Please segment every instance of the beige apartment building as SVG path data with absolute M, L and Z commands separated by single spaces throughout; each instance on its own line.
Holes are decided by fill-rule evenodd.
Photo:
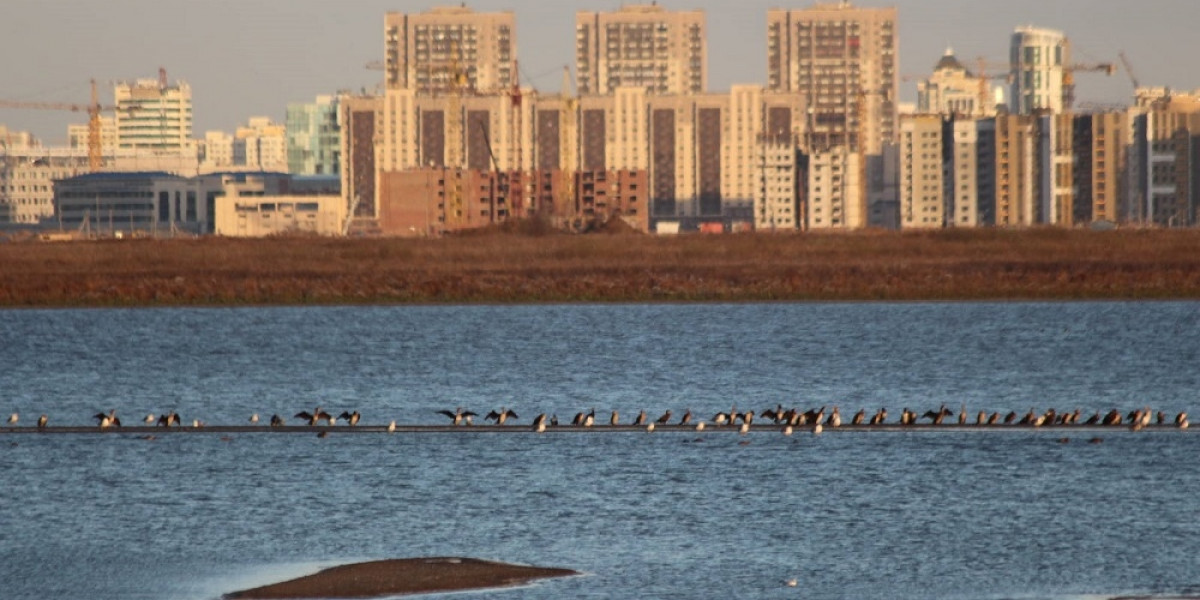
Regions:
M 899 198 L 900 228 L 905 229 L 927 229 L 942 228 L 946 225 L 947 213 L 944 198 L 943 159 L 943 121 L 939 115 L 915 115 L 901 118 L 900 151 L 900 175 Z
M 1117 223 L 1127 209 L 1124 205 L 1125 200 L 1134 189 L 1129 180 L 1129 159 L 1132 146 L 1132 135 L 1130 113 L 1122 111 L 1077 115 L 1074 126 L 1076 164 L 1075 177 L 1076 181 L 1073 220 L 1075 224 L 1102 222 Z
M 655 4 L 645 5 L 631 4 L 612 12 L 579 11 L 576 16 L 576 61 L 578 94 L 583 95 L 608 95 L 620 88 L 638 88 L 652 94 L 675 94 L 702 93 L 707 90 L 708 79 L 707 64 L 706 17 L 703 11 L 669 11 Z
M 1143 165 L 1135 200 L 1141 205 L 1137 215 L 1145 222 L 1166 227 L 1177 227 L 1193 225 L 1197 222 L 1197 210 L 1200 205 L 1200 154 L 1196 150 L 1200 145 L 1200 89 L 1190 93 L 1173 92 L 1163 89 L 1146 89 L 1138 92 L 1138 105 L 1143 113 L 1138 116 L 1136 125 L 1137 145 L 1143 151 L 1138 161 Z
M 441 7 L 415 14 L 392 12 L 385 14 L 385 83 L 387 89 L 412 89 L 418 94 L 445 94 L 456 87 L 466 91 L 485 93 L 509 89 L 516 79 L 516 32 L 515 17 L 512 12 L 480 13 L 463 7 Z
M 815 4 L 811 8 L 790 10 L 773 9 L 768 12 L 767 37 L 768 90 L 799 92 L 810 100 L 807 147 L 819 150 L 845 146 L 857 152 L 860 140 L 867 154 L 880 154 L 884 144 L 895 142 L 897 133 L 897 107 L 899 79 L 897 12 L 896 8 L 857 8 L 847 2 Z

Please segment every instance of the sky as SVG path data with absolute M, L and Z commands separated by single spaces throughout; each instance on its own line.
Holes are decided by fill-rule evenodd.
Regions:
M 390 0 L 3 0 L 0 16 L 0 100 L 88 103 L 90 78 L 99 83 L 101 103 L 111 103 L 113 82 L 157 77 L 159 67 L 166 68 L 170 81 L 185 80 L 193 89 L 194 137 L 202 138 L 206 130 L 232 131 L 252 116 L 268 116 L 282 123 L 288 102 L 312 102 L 317 95 L 346 90 L 373 90 L 383 75 L 364 66 L 383 57 L 383 15 L 390 11 L 416 13 L 448 2 Z M 1188 90 L 1200 88 L 1200 36 L 1193 31 L 1200 20 L 1199 0 L 860 0 L 853 4 L 865 7 L 896 6 L 899 16 L 901 74 L 915 78 L 927 76 L 948 46 L 970 67 L 979 56 L 1001 64 L 1007 62 L 1010 35 L 1016 26 L 1031 25 L 1064 30 L 1071 39 L 1076 63 L 1119 62 L 1118 53 L 1124 49 L 1141 84 Z M 726 91 L 734 84 L 766 84 L 766 13 L 769 8 L 806 8 L 812 0 L 661 0 L 659 4 L 670 10 L 702 9 L 707 13 L 710 92 Z M 623 3 L 613 0 L 474 0 L 466 4 L 477 11 L 514 11 L 517 22 L 517 50 L 524 85 L 551 92 L 560 90 L 562 65 L 573 65 L 574 12 L 615 10 Z M 46 144 L 64 144 L 67 124 L 86 122 L 86 117 L 72 112 L 0 108 L 0 124 L 15 130 L 31 131 Z M 1132 83 L 1123 68 L 1111 77 L 1088 73 L 1077 75 L 1078 102 L 1126 104 L 1132 96 Z M 915 82 L 901 84 L 901 101 L 916 101 Z

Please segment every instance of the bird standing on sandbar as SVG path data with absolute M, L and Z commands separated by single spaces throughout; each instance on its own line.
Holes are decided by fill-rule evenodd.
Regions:
M 655 423 L 660 425 L 667 424 L 671 418 L 672 412 L 671 410 L 667 410 L 666 412 L 655 421 Z
M 16 411 L 9 416 L 7 421 L 9 425 L 15 426 L 19 419 L 19 415 Z
M 274 414 L 270 421 L 270 427 L 281 427 L 285 425 L 284 419 L 278 414 Z
M 43 414 L 39 416 L 37 423 L 37 429 L 45 429 L 47 425 L 48 419 L 47 415 Z
M 339 415 L 337 419 L 345 420 L 351 426 L 356 426 L 358 423 L 361 417 L 360 413 L 357 411 L 349 412 L 345 411 Z
M 258 413 L 253 413 L 249 419 L 249 422 L 253 425 L 257 425 L 259 421 L 259 417 Z

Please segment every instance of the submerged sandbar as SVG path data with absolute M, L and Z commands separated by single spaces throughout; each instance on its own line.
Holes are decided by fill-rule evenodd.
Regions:
M 517 565 L 467 558 L 444 557 L 383 560 L 332 567 L 314 574 L 279 583 L 231 593 L 224 596 L 227 600 L 248 599 L 363 598 L 439 592 L 459 591 L 520 585 L 537 579 L 578 575 L 576 571 L 567 569 Z

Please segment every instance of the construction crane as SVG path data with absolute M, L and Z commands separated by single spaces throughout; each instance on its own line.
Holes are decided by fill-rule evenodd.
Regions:
M 1118 55 L 1127 75 L 1131 82 L 1135 95 L 1140 87 L 1139 81 L 1130 59 L 1127 56 L 1124 50 L 1120 50 Z
M 1063 107 L 1065 111 L 1072 111 L 1075 101 L 1075 73 L 1080 72 L 1102 72 L 1111 77 L 1116 71 L 1115 65 L 1111 63 L 1074 63 L 1063 66 Z
M 1012 74 L 1012 66 L 1008 63 L 998 63 L 982 57 L 977 57 L 976 62 L 978 71 L 976 75 L 979 83 L 979 109 L 984 114 L 992 114 L 991 111 L 994 107 L 994 103 L 990 88 L 990 80 L 1002 79 L 1011 82 Z M 991 72 L 993 67 L 1003 67 L 1003 72 Z
M 102 163 L 101 132 L 101 124 L 100 113 L 117 110 L 116 106 L 103 106 L 99 104 L 96 80 L 90 80 L 91 96 L 90 103 L 85 105 L 67 103 L 35 102 L 4 100 L 0 100 L 0 108 L 59 110 L 78 112 L 86 112 L 88 116 L 88 159 L 89 169 L 94 172 L 100 170 Z

